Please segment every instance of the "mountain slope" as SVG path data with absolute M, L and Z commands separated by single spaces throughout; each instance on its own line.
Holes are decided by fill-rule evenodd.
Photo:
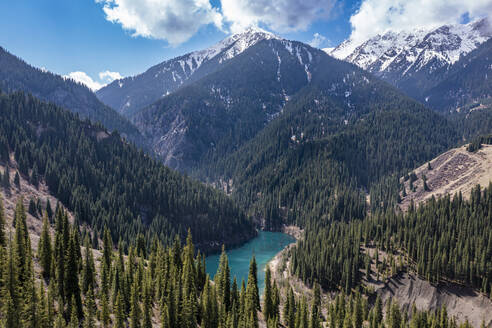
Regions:
M 145 136 L 151 140 L 153 150 L 162 157 L 167 165 L 182 170 L 188 170 L 196 166 L 208 152 L 212 152 L 220 156 L 235 150 L 240 145 L 251 138 L 280 113 L 290 97 L 309 84 L 316 74 L 316 70 L 321 68 L 329 57 L 321 51 L 304 44 L 286 40 L 271 39 L 260 41 L 235 57 L 222 64 L 218 70 L 187 86 L 183 87 L 134 115 L 132 119 Z
M 349 63 L 341 62 L 327 56 L 320 71 L 313 71 L 311 85 L 300 92 L 285 106 L 283 114 L 269 124 L 251 140 L 229 155 L 209 158 L 202 171 L 202 178 L 209 177 L 212 181 L 227 182 L 233 195 L 256 215 L 265 218 L 267 226 L 275 226 L 283 220 L 303 225 L 309 217 L 331 220 L 351 219 L 365 217 L 365 191 L 387 175 L 411 169 L 456 144 L 460 140 L 456 126 L 443 117 L 404 95 L 392 87 Z
M 140 109 L 153 103 L 183 86 L 217 70 L 222 64 L 240 54 L 248 48 L 263 40 L 278 39 L 278 37 L 260 29 L 252 28 L 227 38 L 207 49 L 190 53 L 161 63 L 150 68 L 145 72 L 136 76 L 117 80 L 95 92 L 100 100 L 124 115 L 130 116 Z
M 92 91 L 83 85 L 55 74 L 41 70 L 31 66 L 12 54 L 0 47 L 0 90 L 8 92 L 19 90 L 29 93 L 43 100 L 55 103 L 56 104 L 93 121 L 102 123 L 106 127 L 111 130 L 117 130 L 129 139 L 139 144 L 143 143 L 142 137 L 136 128 L 126 119 L 121 116 L 112 109 L 100 102 Z
M 470 152 L 466 150 L 467 146 L 452 149 L 438 156 L 430 161 L 430 171 L 427 164 L 421 166 L 412 171 L 419 178 L 411 183 L 409 179 L 406 182 L 402 177 L 402 182 L 406 189 L 406 195 L 402 195 L 401 208 L 407 209 L 412 200 L 416 205 L 422 203 L 433 197 L 439 198 L 461 192 L 464 199 L 469 199 L 471 191 L 478 183 L 483 187 L 487 187 L 492 179 L 492 145 L 482 145 L 482 148 L 476 152 Z M 423 184 L 422 175 L 425 175 L 428 190 L 423 189 Z M 416 189 L 413 192 L 411 185 Z
M 444 110 L 447 109 L 458 109 L 481 99 L 485 99 L 492 96 L 492 39 L 490 39 L 462 58 L 442 74 L 443 78 L 437 84 L 426 90 L 423 94 L 426 103 L 432 107 Z
M 448 70 L 463 56 L 469 53 L 478 47 L 492 36 L 492 31 L 489 21 L 485 18 L 463 25 L 446 25 L 430 30 L 421 30 L 396 32 L 390 31 L 384 34 L 373 37 L 358 46 L 350 39 L 345 41 L 337 47 L 329 52 L 332 56 L 351 62 L 396 86 L 414 98 L 425 101 L 425 96 L 423 92 L 441 81 L 446 75 Z
M 44 103 L 22 93 L 0 94 L 0 162 L 7 163 L 13 155 L 20 174 L 26 179 L 42 180 L 48 187 L 49 191 L 73 213 L 77 221 L 88 225 L 100 235 L 106 225 L 110 230 L 114 239 L 128 243 L 139 233 L 145 234 L 149 242 L 154 235 L 164 242 L 170 242 L 175 234 L 185 237 L 187 229 L 191 229 L 198 244 L 203 250 L 216 249 L 223 243 L 231 245 L 243 242 L 255 234 L 252 225 L 242 211 L 225 195 L 172 171 L 122 140 L 117 133 L 110 134 L 100 126 L 79 120 L 76 116 L 53 105 Z

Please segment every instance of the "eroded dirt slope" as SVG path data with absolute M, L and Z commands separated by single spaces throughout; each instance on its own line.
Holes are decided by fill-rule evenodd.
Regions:
M 413 192 L 410 187 L 410 179 L 404 182 L 405 188 L 407 195 L 402 197 L 401 208 L 406 211 L 412 199 L 416 205 L 434 196 L 437 198 L 448 194 L 452 195 L 460 191 L 466 199 L 469 197 L 471 189 L 479 183 L 482 187 L 487 186 L 492 179 L 492 145 L 483 145 L 482 149 L 475 153 L 468 152 L 464 146 L 450 150 L 438 156 L 430 162 L 431 169 L 429 169 L 427 163 L 413 171 L 416 175 L 418 179 L 413 182 L 414 190 Z M 424 190 L 422 176 L 425 175 L 429 191 Z

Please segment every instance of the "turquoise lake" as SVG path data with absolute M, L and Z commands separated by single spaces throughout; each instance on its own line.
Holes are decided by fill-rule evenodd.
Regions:
M 247 280 L 249 269 L 250 258 L 255 255 L 258 268 L 258 286 L 261 294 L 264 287 L 265 269 L 266 265 L 273 257 L 287 246 L 296 241 L 293 237 L 284 233 L 278 232 L 272 232 L 260 231 L 257 237 L 249 241 L 240 247 L 228 250 L 226 250 L 228 257 L 232 280 L 235 275 L 237 279 L 239 289 L 240 289 L 242 279 Z M 218 268 L 219 262 L 220 254 L 214 254 L 206 257 L 206 270 L 209 275 L 213 279 Z

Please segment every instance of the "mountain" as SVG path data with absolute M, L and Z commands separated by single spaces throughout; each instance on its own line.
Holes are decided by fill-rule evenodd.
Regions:
M 447 25 L 428 30 L 420 29 L 412 31 L 403 31 L 399 32 L 391 31 L 372 37 L 359 45 L 349 38 L 333 50 L 327 50 L 331 56 L 353 63 L 392 84 L 399 88 L 409 95 L 422 101 L 426 101 L 423 91 L 430 89 L 442 80 L 450 68 L 454 66 L 462 57 L 474 50 L 486 41 L 492 36 L 492 29 L 488 20 L 485 18 L 465 24 Z
M 136 128 L 125 118 L 109 107 L 100 102 L 92 91 L 85 86 L 70 79 L 66 79 L 60 76 L 32 66 L 0 47 L 0 90 L 5 92 L 18 91 L 23 91 L 31 94 L 43 100 L 54 103 L 58 105 L 93 121 L 101 123 L 111 130 L 117 130 L 128 139 L 140 144 L 144 143 L 142 137 Z
M 219 156 L 229 153 L 251 138 L 282 112 L 283 108 L 290 98 L 303 88 L 309 85 L 314 77 L 330 58 L 323 52 L 302 43 L 275 38 L 265 38 L 234 57 L 217 66 L 215 71 L 194 82 L 190 82 L 164 98 L 134 114 L 132 120 L 144 135 L 151 140 L 153 151 L 162 157 L 166 164 L 177 169 L 187 171 L 197 166 L 207 153 L 211 152 Z M 333 86 L 334 93 L 337 87 Z M 333 74 L 338 74 L 335 69 Z
M 234 245 L 244 242 L 255 234 L 252 224 L 241 209 L 237 207 L 231 199 L 224 194 L 171 170 L 120 138 L 119 133 L 110 133 L 99 125 L 94 125 L 55 105 L 42 102 L 32 96 L 18 92 L 0 95 L 0 162 L 18 171 L 24 180 L 39 181 L 74 215 L 75 222 L 89 228 L 101 237 L 105 227 L 111 230 L 113 240 L 120 240 L 128 246 L 139 233 L 144 234 L 149 242 L 155 237 L 164 243 L 171 242 L 176 234 L 185 237 L 188 229 L 192 231 L 197 245 L 203 250 L 217 249 L 222 244 Z
M 456 63 L 444 71 L 442 68 L 440 73 L 442 77 L 439 82 L 423 92 L 424 102 L 433 108 L 444 110 L 449 110 L 466 111 L 467 105 L 478 102 L 483 98 L 487 103 L 487 98 L 492 97 L 492 39 L 489 39 L 476 49 L 464 56 Z M 484 107 L 474 106 L 470 109 L 476 110 Z
M 263 40 L 278 39 L 275 35 L 257 28 L 251 28 L 241 33 L 236 34 L 223 40 L 210 48 L 190 53 L 161 63 L 150 68 L 145 72 L 136 76 L 117 80 L 97 91 L 96 94 L 101 101 L 125 115 L 130 116 L 140 109 L 153 103 L 178 89 L 215 71 L 224 63 L 240 54 L 250 47 Z

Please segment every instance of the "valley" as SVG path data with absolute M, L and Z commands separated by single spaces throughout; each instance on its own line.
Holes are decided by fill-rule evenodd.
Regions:
M 68 47 L 66 67 L 90 61 L 92 78 L 83 71 L 59 74 L 35 66 L 0 47 L 0 328 L 37 328 L 441 328 L 492 327 L 492 49 L 492 29 L 488 15 L 475 15 L 471 9 L 458 19 L 437 20 L 431 24 L 361 31 L 354 29 L 337 46 L 317 32 L 312 41 L 289 40 L 290 33 L 275 34 L 274 24 L 232 24 L 226 10 L 206 1 L 193 4 L 209 27 L 201 29 L 187 21 L 164 48 L 168 28 L 177 26 L 177 22 L 144 29 L 133 28 L 134 24 L 151 24 L 170 9 L 155 1 L 125 12 L 126 1 L 95 1 L 114 27 L 123 26 L 125 41 L 110 63 L 128 70 L 123 74 L 109 70 L 107 55 L 94 60 L 93 53 L 75 57 Z M 185 27 L 196 31 L 185 48 L 176 39 L 186 39 Z M 142 20 L 126 20 L 154 6 L 153 13 Z M 42 47 L 25 57 L 36 64 L 44 61 L 35 55 L 47 49 Z M 158 52 L 143 52 L 161 41 Z M 367 6 L 366 0 L 359 4 L 361 13 Z M 139 55 L 128 61 L 127 52 Z M 86 76 L 76 81 L 68 77 Z M 97 49 L 104 49 L 101 39 Z

